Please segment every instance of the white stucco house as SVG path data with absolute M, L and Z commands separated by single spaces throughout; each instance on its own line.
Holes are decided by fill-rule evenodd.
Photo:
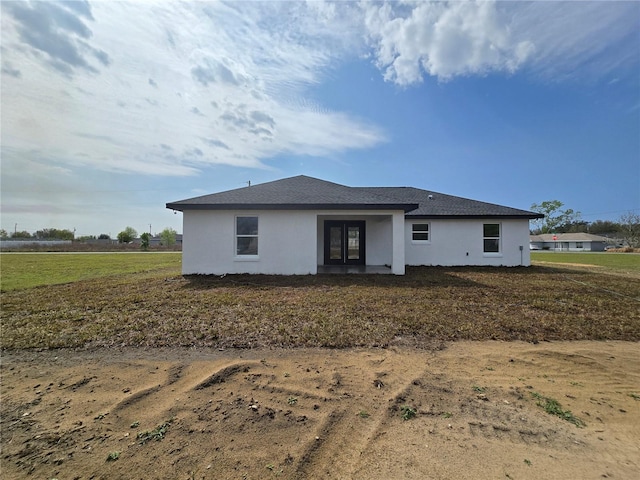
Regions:
M 405 265 L 476 266 L 530 266 L 529 220 L 542 217 L 537 213 L 443 194 L 410 187 L 350 187 L 306 176 L 297 176 L 275 181 L 169 203 L 165 207 L 183 213 L 182 274 L 314 274 L 328 272 L 367 272 L 405 274 Z
M 572 252 L 599 252 L 604 251 L 610 240 L 606 237 L 585 233 L 562 233 L 556 234 L 550 233 L 530 236 L 530 249 Z

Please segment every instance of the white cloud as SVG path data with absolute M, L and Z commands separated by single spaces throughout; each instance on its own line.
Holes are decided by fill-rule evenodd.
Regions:
M 382 5 L 362 3 L 368 34 L 376 51 L 376 63 L 384 72 L 385 79 L 401 85 L 413 84 L 421 81 L 424 73 L 446 80 L 458 75 L 483 74 L 493 71 L 513 72 L 529 58 L 535 48 L 529 40 L 514 42 L 506 17 L 495 2 L 457 2 L 453 3 L 425 3 L 392 5 L 388 3 Z
M 335 27 L 334 4 L 271 3 L 150 3 L 99 2 L 85 5 L 82 14 L 73 15 L 75 10 L 33 2 L 5 9 L 3 20 L 3 116 L 12 120 L 3 124 L 2 143 L 13 148 L 40 152 L 67 165 L 88 166 L 106 171 L 164 175 L 193 175 L 206 165 L 220 164 L 264 169 L 265 160 L 284 152 L 303 155 L 326 154 L 373 146 L 386 140 L 381 129 L 349 115 L 323 111 L 305 100 L 306 89 L 320 82 L 333 63 L 344 55 L 352 38 Z M 40 25 L 47 25 L 48 43 L 31 35 Z
M 640 5 L 636 2 L 522 2 L 468 1 L 470 2 L 361 3 L 368 39 L 375 52 L 375 63 L 382 71 L 386 80 L 405 86 L 421 82 L 425 74 L 445 80 L 464 75 L 484 75 L 494 72 L 512 73 L 525 68 L 550 81 L 588 74 L 600 77 L 623 67 L 637 64 L 638 55 L 637 32 L 640 27 Z
M 572 77 L 595 79 L 606 77 L 611 74 L 615 76 L 621 69 L 633 68 L 637 71 L 640 48 L 638 41 L 638 31 L 640 31 L 640 3 L 619 1 L 615 2 L 597 1 L 588 2 L 537 2 L 518 4 L 511 11 L 511 28 L 516 39 L 527 39 L 535 44 L 535 51 L 529 61 L 531 70 L 547 80 L 557 81 Z

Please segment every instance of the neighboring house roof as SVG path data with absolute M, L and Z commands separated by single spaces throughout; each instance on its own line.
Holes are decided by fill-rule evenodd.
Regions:
M 550 234 L 530 235 L 530 242 L 542 242 L 546 243 L 555 242 L 609 242 L 608 238 L 596 235 L 585 233 L 562 233 L 554 234 Z M 556 239 L 553 238 L 555 235 Z
M 271 182 L 169 203 L 166 208 L 182 211 L 186 210 L 269 209 L 355 209 L 404 210 L 408 218 L 477 218 L 484 217 L 521 218 L 542 218 L 543 214 L 452 196 L 410 187 L 350 187 L 302 175 Z

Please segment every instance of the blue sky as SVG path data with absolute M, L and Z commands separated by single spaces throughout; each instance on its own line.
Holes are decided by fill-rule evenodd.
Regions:
M 59 228 L 75 229 L 77 235 L 116 234 L 127 226 L 155 233 L 169 226 L 181 232 L 181 216 L 164 209 L 167 202 L 301 174 L 354 186 L 412 186 L 528 210 L 533 203 L 556 199 L 582 214 L 583 220 L 616 219 L 630 211 L 640 214 L 640 2 L 197 2 L 2 2 L 1 75 L 1 227 L 8 231 Z

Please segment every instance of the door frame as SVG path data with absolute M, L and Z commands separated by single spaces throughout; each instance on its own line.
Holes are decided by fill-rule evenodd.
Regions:
M 362 220 L 324 220 L 324 265 L 366 265 L 366 221 Z M 330 229 L 337 226 L 342 228 L 342 258 L 333 260 L 330 257 Z M 348 257 L 348 240 L 347 236 L 349 227 L 358 227 L 360 231 L 359 238 L 359 258 L 350 260 Z

